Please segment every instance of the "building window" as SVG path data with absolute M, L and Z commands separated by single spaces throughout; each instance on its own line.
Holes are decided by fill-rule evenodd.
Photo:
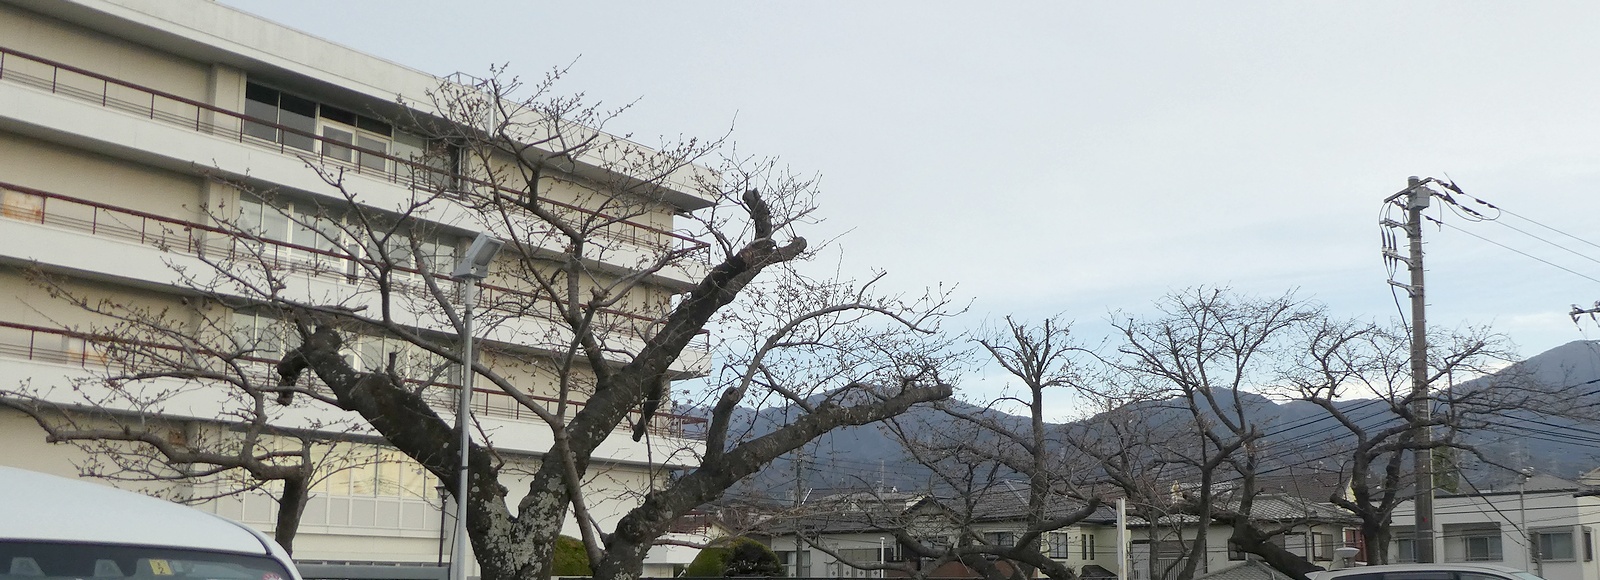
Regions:
M 1395 542 L 1395 561 L 1402 563 L 1412 563 L 1416 562 L 1416 549 L 1414 533 L 1410 531 L 1396 531 L 1393 535 Z
M 1462 539 L 1466 561 L 1499 561 L 1503 559 L 1501 547 L 1501 537 L 1498 531 L 1473 530 L 1466 532 Z
M 1583 530 L 1583 543 L 1584 561 L 1588 562 L 1594 560 L 1593 531 L 1589 528 L 1585 527 Z
M 1057 532 L 1053 532 L 1049 534 L 1048 554 L 1051 558 L 1058 559 L 1063 559 L 1070 558 L 1071 553 L 1070 546 L 1070 534 Z
M 235 347 L 245 356 L 275 362 L 282 358 L 284 354 L 296 347 L 294 331 L 289 323 L 273 316 L 245 311 L 233 313 Z
M 810 577 L 810 553 L 809 549 L 803 549 L 797 552 L 793 551 L 778 551 L 776 554 L 784 564 L 786 571 L 786 575 L 790 577 Z
M 1097 558 L 1097 552 L 1095 542 L 1095 536 L 1091 534 L 1085 533 L 1081 535 L 1081 559 L 1086 560 L 1091 560 Z
M 1275 537 L 1275 542 L 1284 547 L 1290 552 L 1294 554 L 1305 558 L 1309 561 L 1312 557 L 1312 548 L 1309 543 L 1311 540 L 1309 535 L 1303 532 L 1287 532 L 1279 536 Z M 1276 540 L 1281 537 L 1281 541 Z
M 1315 532 L 1311 534 L 1313 559 L 1317 560 L 1332 561 L 1335 547 L 1331 534 Z
M 315 150 L 315 140 L 311 136 L 316 134 L 317 102 L 306 99 L 253 83 L 247 83 L 246 92 L 245 115 L 284 127 L 285 129 L 246 120 L 243 129 L 246 135 L 307 151 Z
M 1538 558 L 1542 561 L 1572 561 L 1576 559 L 1574 544 L 1574 535 L 1570 529 L 1558 529 L 1535 531 Z
M 1013 532 L 1007 531 L 1001 532 L 988 532 L 984 534 L 984 542 L 992 546 L 1009 547 L 1014 546 L 1014 536 Z
M 269 203 L 248 192 L 240 192 L 240 212 L 236 227 L 247 233 L 265 240 L 297 245 L 318 252 L 336 252 L 343 249 L 344 239 L 340 218 L 315 202 L 276 200 Z
M 389 154 L 394 132 L 393 127 L 386 122 L 254 83 L 246 83 L 246 116 L 277 125 L 281 128 L 259 122 L 245 121 L 244 134 L 257 138 L 307 151 L 318 151 L 317 136 L 324 137 L 320 150 L 324 157 L 342 161 L 380 172 L 388 170 L 388 161 L 383 155 Z M 380 155 L 357 151 L 353 147 L 371 151 Z

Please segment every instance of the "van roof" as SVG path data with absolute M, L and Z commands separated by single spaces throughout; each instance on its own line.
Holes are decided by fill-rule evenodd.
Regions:
M 1435 571 L 1446 572 L 1494 571 L 1506 575 L 1519 575 L 1523 577 L 1536 577 L 1519 569 L 1498 564 L 1486 563 L 1409 563 L 1366 566 L 1359 566 L 1334 570 L 1312 572 L 1308 576 L 1314 580 L 1336 580 L 1341 577 L 1362 574 L 1398 573 Z
M 35 540 L 175 547 L 265 555 L 271 553 L 256 534 L 239 524 L 205 512 L 166 501 L 82 480 L 54 476 L 0 465 L 0 512 L 7 515 L 0 519 L 0 539 Z

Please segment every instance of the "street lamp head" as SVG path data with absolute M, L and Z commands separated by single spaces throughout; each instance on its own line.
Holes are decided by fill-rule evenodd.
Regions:
M 468 279 L 481 280 L 487 276 L 489 264 L 505 243 L 486 233 L 479 233 L 476 237 L 467 251 L 452 273 L 450 277 L 460 280 Z

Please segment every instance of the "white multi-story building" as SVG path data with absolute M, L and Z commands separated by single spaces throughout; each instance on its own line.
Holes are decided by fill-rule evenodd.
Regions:
M 1523 482 L 1512 483 L 1502 488 L 1458 494 L 1437 494 L 1434 501 L 1435 553 L 1439 562 L 1493 563 L 1528 570 L 1550 580 L 1600 580 L 1600 562 L 1595 559 L 1595 530 L 1600 527 L 1600 497 L 1590 496 L 1586 485 L 1546 475 L 1536 475 Z M 1415 561 L 1414 526 L 1409 525 L 1415 518 L 1412 503 L 1406 502 L 1397 508 L 1392 518 L 1394 539 L 1391 555 L 1399 562 Z
M 0 254 L 0 381 L 80 405 L 84 395 L 69 388 L 107 364 L 90 330 L 100 326 L 88 309 L 51 296 L 44 286 L 153 311 L 190 309 L 194 274 L 215 267 L 219 253 L 245 251 L 282 262 L 286 293 L 352 308 L 378 305 L 358 279 L 360 241 L 339 244 L 339 216 L 327 210 L 350 201 L 311 166 L 335 172 L 374 215 L 404 207 L 420 188 L 484 172 L 414 120 L 447 118 L 428 103 L 442 79 L 307 35 L 207 0 L 0 0 Z M 429 563 L 443 559 L 448 516 L 435 481 L 408 459 L 359 430 L 329 433 L 355 466 L 319 476 L 304 516 L 294 555 L 303 561 Z M 593 516 L 605 526 L 615 522 L 674 460 L 663 449 L 692 449 L 698 444 L 681 429 L 686 419 L 663 413 L 651 422 L 653 436 L 640 444 L 620 433 L 598 448 L 587 482 Z M 524 391 L 537 397 L 554 393 L 556 379 L 538 361 L 560 351 L 561 327 L 536 312 L 551 301 L 517 280 L 490 274 L 483 296 L 525 305 L 488 330 L 485 364 L 501 364 Z M 674 216 L 712 204 L 687 184 L 705 169 L 690 165 L 653 183 L 652 196 L 606 226 L 610 246 L 590 267 L 624 277 L 660 247 L 696 243 L 673 233 Z M 509 463 L 537 461 L 552 439 L 548 428 L 505 394 L 487 391 L 475 395 L 482 428 Z M 21 413 L 0 407 L 0 463 L 59 474 L 76 472 L 95 457 L 71 446 L 47 444 L 38 424 Z M 619 352 L 638 342 L 671 296 L 690 287 L 700 270 L 689 264 L 659 269 L 608 314 Z M 602 214 L 612 176 L 605 160 L 577 158 L 545 193 L 567 212 Z M 428 226 L 412 247 L 445 271 L 480 227 L 467 212 L 443 208 L 418 214 Z M 222 395 L 191 388 L 162 406 L 175 440 L 203 431 L 226 432 Z M 265 491 L 205 501 L 201 507 L 267 529 L 273 524 L 274 501 Z M 243 301 L 228 305 L 232 329 L 258 339 L 281 335 L 282 321 Z M 379 369 L 394 343 L 379 336 L 351 336 L 350 357 L 359 366 Z M 705 374 L 710 351 L 702 339 L 674 365 L 675 379 Z M 285 416 L 311 429 L 341 419 L 339 412 L 311 410 Z M 424 311 L 405 313 L 419 331 L 446 335 L 451 328 Z M 210 488 L 181 481 L 159 491 L 190 499 L 204 496 Z M 442 415 L 451 410 L 447 373 L 437 395 Z M 268 359 L 290 344 L 262 344 L 259 355 Z M 426 362 L 426 355 L 410 352 L 402 361 Z

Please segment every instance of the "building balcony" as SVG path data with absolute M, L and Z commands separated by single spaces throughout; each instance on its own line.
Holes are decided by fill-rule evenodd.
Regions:
M 233 262 L 271 271 L 297 283 L 285 291 L 295 298 L 316 302 L 334 302 L 350 308 L 377 307 L 383 299 L 374 280 L 357 274 L 377 264 L 343 253 L 262 238 L 235 230 L 168 217 L 2 182 L 4 201 L 0 206 L 0 235 L 19 242 L 0 249 L 0 258 L 42 263 L 96 277 L 131 280 L 181 288 L 187 280 L 204 280 L 202 273 Z M 483 330 L 484 338 L 511 349 L 531 349 L 549 355 L 562 355 L 571 343 L 572 331 L 560 321 L 566 304 L 548 296 L 490 283 L 479 284 L 478 308 L 508 319 Z M 661 324 L 660 318 L 616 309 L 601 309 L 591 321 L 593 333 L 625 351 L 640 347 Z M 396 267 L 391 275 L 390 299 L 395 305 L 436 303 L 423 278 L 431 278 L 455 308 L 462 305 L 459 283 L 442 274 Z M 680 376 L 701 376 L 710 369 L 709 333 L 702 331 L 671 367 Z M 399 323 L 449 334 L 454 332 L 436 313 L 401 308 L 392 313 Z M 137 247 L 138 251 L 118 250 L 103 243 Z
M 175 346 L 136 342 L 120 337 L 10 322 L 0 320 L 0 361 L 34 363 L 22 366 L 0 363 L 0 380 L 11 382 L 30 379 L 34 388 L 46 389 L 61 380 L 60 387 L 73 380 L 74 388 L 57 388 L 51 401 L 65 405 L 82 404 L 80 400 L 61 398 L 79 395 L 95 397 L 93 376 L 106 373 L 119 357 L 106 354 L 117 349 L 138 349 L 148 352 L 168 351 L 180 354 L 174 358 L 194 356 Z M 501 390 L 474 388 L 472 412 L 492 432 L 508 433 L 496 446 L 506 449 L 537 452 L 547 449 L 537 444 L 550 440 L 545 422 Z M 667 448 L 675 448 L 674 440 L 697 441 L 703 439 L 703 418 L 657 412 L 651 419 L 647 429 L 656 437 L 666 439 Z M 214 421 L 228 400 L 224 393 L 191 393 L 164 402 L 164 410 L 175 415 Z M 238 362 L 253 383 L 267 385 L 277 384 L 276 360 L 254 356 L 226 357 L 220 353 L 211 353 Z M 424 396 L 441 416 L 454 417 L 460 385 L 412 382 L 417 386 L 428 386 Z M 298 422 L 308 425 L 325 424 L 345 412 L 324 408 L 285 416 L 281 427 L 292 428 Z M 624 448 L 633 442 L 626 437 L 614 437 L 620 444 L 606 446 L 600 456 L 622 459 L 634 455 Z M 635 410 L 617 429 L 619 434 L 630 431 L 632 422 L 641 418 Z M 559 399 L 535 395 L 529 397 L 554 408 Z M 568 400 L 569 413 L 577 413 L 585 402 Z M 529 436 L 518 431 L 530 431 L 543 436 Z M 189 389 L 172 389 L 168 392 L 193 391 Z M 127 398 L 106 398 L 112 400 L 127 402 Z M 176 384 L 182 381 L 158 379 Z
M 319 166 L 360 183 L 365 204 L 380 208 L 407 207 L 418 189 L 444 188 L 445 198 L 465 203 L 471 195 L 521 199 L 525 193 L 477 178 L 449 172 L 419 161 L 301 130 L 47 59 L 0 47 L 0 125 L 23 133 L 187 173 L 214 173 L 238 180 L 326 196 L 327 184 L 306 165 Z M 670 250 L 692 258 L 652 275 L 654 282 L 680 290 L 689 288 L 709 270 L 705 243 L 674 231 L 550 199 L 542 200 L 551 211 L 607 224 L 595 232 L 594 241 L 610 249 L 595 264 L 626 275 L 636 265 Z M 519 224 L 519 237 L 538 245 L 530 250 L 559 254 L 566 247 L 555 230 L 529 216 Z M 453 204 L 423 217 L 449 226 L 471 228 L 470 212 Z M 7 98 L 6 85 L 26 89 Z M 262 138 L 263 130 L 277 138 Z M 171 131 L 158 131 L 151 123 Z

